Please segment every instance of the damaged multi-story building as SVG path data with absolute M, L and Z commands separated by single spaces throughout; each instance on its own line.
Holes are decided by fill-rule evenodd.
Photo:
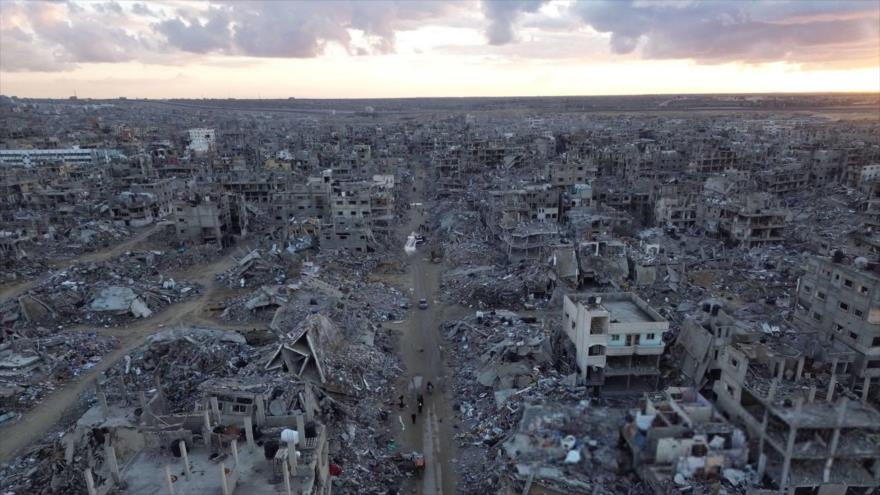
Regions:
M 749 445 L 744 431 L 736 427 L 726 420 L 710 401 L 692 387 L 671 387 L 662 391 L 646 393 L 639 406 L 632 414 L 632 421 L 625 424 L 621 430 L 621 435 L 626 442 L 635 470 L 657 495 L 668 493 L 666 488 L 677 480 L 708 479 L 730 476 L 744 476 L 749 456 Z
M 659 360 L 665 348 L 664 334 L 669 328 L 668 322 L 634 293 L 567 294 L 564 299 L 563 318 L 563 330 L 575 348 L 576 361 L 581 381 L 589 387 L 595 387 L 604 392 L 646 390 L 656 390 L 659 378 Z
M 837 377 L 845 365 L 836 360 L 819 364 L 793 345 L 777 340 L 761 340 L 755 334 L 753 338 L 735 341 L 725 348 L 721 361 L 721 377 L 713 386 L 718 408 L 734 422 L 744 424 L 756 446 L 758 456 L 756 466 L 758 479 L 766 479 L 775 493 L 845 493 L 849 490 L 866 493 L 880 485 L 880 412 L 862 398 L 852 397 L 837 387 Z
M 838 250 L 831 256 L 815 256 L 808 260 L 804 274 L 798 282 L 793 320 L 804 331 L 816 333 L 827 347 L 847 355 L 839 364 L 844 368 L 840 381 L 866 395 L 880 384 L 880 297 L 880 265 L 861 257 L 848 257 Z
M 752 247 L 783 242 L 787 216 L 786 211 L 775 204 L 775 199 L 766 193 L 753 193 L 742 199 L 731 201 L 719 201 L 707 200 L 704 204 L 704 209 L 702 214 L 704 227 L 707 231 L 718 233 L 733 242 L 748 247 Z
M 535 259 L 548 255 L 552 246 L 559 242 L 559 226 L 560 196 L 559 191 L 548 184 L 535 184 L 504 190 L 491 191 L 488 204 L 482 212 L 486 223 L 502 243 L 508 259 L 515 262 L 524 259 Z
M 228 193 L 213 193 L 192 194 L 189 199 L 174 202 L 173 207 L 171 228 L 176 236 L 182 241 L 200 244 L 211 243 L 224 247 L 234 244 L 237 238 L 247 234 L 247 215 L 245 207 L 245 202 L 240 195 Z

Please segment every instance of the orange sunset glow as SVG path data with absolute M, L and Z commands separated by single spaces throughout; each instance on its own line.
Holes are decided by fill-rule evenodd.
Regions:
M 65 97 L 76 93 L 82 97 L 304 97 L 323 98 L 358 97 L 475 96 L 616 94 L 880 91 L 880 3 L 873 1 L 835 2 L 589 2 L 555 1 L 450 2 L 382 1 L 314 2 L 10 2 L 0 2 L 0 94 L 34 97 Z

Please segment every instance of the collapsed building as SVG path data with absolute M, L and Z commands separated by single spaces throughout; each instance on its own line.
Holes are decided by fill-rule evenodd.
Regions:
M 645 394 L 639 409 L 632 414 L 632 421 L 622 426 L 621 433 L 630 451 L 635 469 L 657 494 L 668 493 L 669 486 L 687 486 L 696 479 L 706 480 L 725 477 L 737 484 L 745 480 L 745 473 L 742 469 L 747 466 L 749 449 L 745 433 L 727 421 L 708 399 L 702 396 L 696 389 L 688 387 L 670 387 L 665 390 Z
M 236 238 L 247 235 L 247 217 L 243 197 L 234 194 L 222 193 L 220 194 L 199 194 L 188 200 L 176 202 L 173 206 L 172 227 L 179 239 L 199 244 L 212 243 L 222 247 L 226 247 L 234 243 Z

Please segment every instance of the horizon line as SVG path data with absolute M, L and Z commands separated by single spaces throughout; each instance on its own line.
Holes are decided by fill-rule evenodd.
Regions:
M 680 93 L 639 93 L 617 94 L 613 93 L 595 94 L 524 95 L 487 95 L 455 96 L 451 95 L 441 96 L 395 96 L 336 97 L 290 96 L 264 97 L 259 96 L 251 97 L 224 97 L 220 96 L 210 97 L 142 97 L 121 95 L 117 96 L 102 96 L 98 97 L 73 95 L 52 97 L 8 95 L 0 94 L 0 97 L 13 99 L 46 100 L 65 100 L 69 101 L 84 100 L 121 100 L 144 101 L 181 100 L 317 100 L 407 100 L 430 99 L 494 99 L 517 98 L 580 98 L 613 97 L 686 96 L 767 96 L 790 95 L 876 95 L 880 96 L 880 89 L 872 91 L 784 91 L 762 92 L 702 92 Z

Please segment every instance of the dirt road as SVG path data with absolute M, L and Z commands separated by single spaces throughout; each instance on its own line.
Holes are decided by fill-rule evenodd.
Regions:
M 419 485 L 412 488 L 423 494 L 454 494 L 456 490 L 456 475 L 452 461 L 455 457 L 451 388 L 447 381 L 448 374 L 444 363 L 441 338 L 439 334 L 439 324 L 446 319 L 457 317 L 463 312 L 462 308 L 445 305 L 439 301 L 439 282 L 442 266 L 430 262 L 423 251 L 418 250 L 410 256 L 410 268 L 404 279 L 403 289 L 408 292 L 414 304 L 409 318 L 398 327 L 401 331 L 400 348 L 407 374 L 397 393 L 406 396 L 407 409 L 398 411 L 405 426 L 399 432 L 399 440 L 403 451 L 416 451 L 424 453 L 427 464 Z M 432 394 L 423 391 L 424 409 L 419 414 L 413 394 L 408 390 L 411 377 L 421 376 L 424 383 L 431 382 L 435 387 Z M 403 241 L 408 233 L 415 230 L 425 220 L 421 212 L 414 209 L 409 222 L 401 231 L 401 255 L 403 256 Z M 416 201 L 421 201 L 425 180 L 423 174 L 417 178 Z M 428 300 L 428 309 L 419 309 L 417 303 L 422 297 Z M 411 419 L 413 412 L 417 417 L 414 425 Z
M 42 438 L 61 420 L 67 410 L 76 403 L 79 397 L 101 374 L 126 355 L 141 345 L 147 337 L 164 329 L 178 325 L 205 322 L 201 311 L 212 299 L 215 292 L 221 289 L 214 279 L 214 275 L 227 269 L 234 261 L 232 252 L 219 259 L 190 272 L 196 276 L 190 279 L 204 286 L 205 290 L 199 296 L 168 307 L 150 318 L 122 327 L 96 330 L 103 335 L 111 335 L 119 338 L 120 343 L 117 349 L 107 355 L 94 367 L 50 394 L 18 421 L 3 425 L 0 429 L 0 463 L 7 462 L 21 450 Z M 88 330 L 95 331 L 94 327 L 81 327 L 67 330 L 71 332 Z M 121 252 L 126 248 L 115 247 L 112 251 Z M 96 256 L 113 256 L 97 254 Z

